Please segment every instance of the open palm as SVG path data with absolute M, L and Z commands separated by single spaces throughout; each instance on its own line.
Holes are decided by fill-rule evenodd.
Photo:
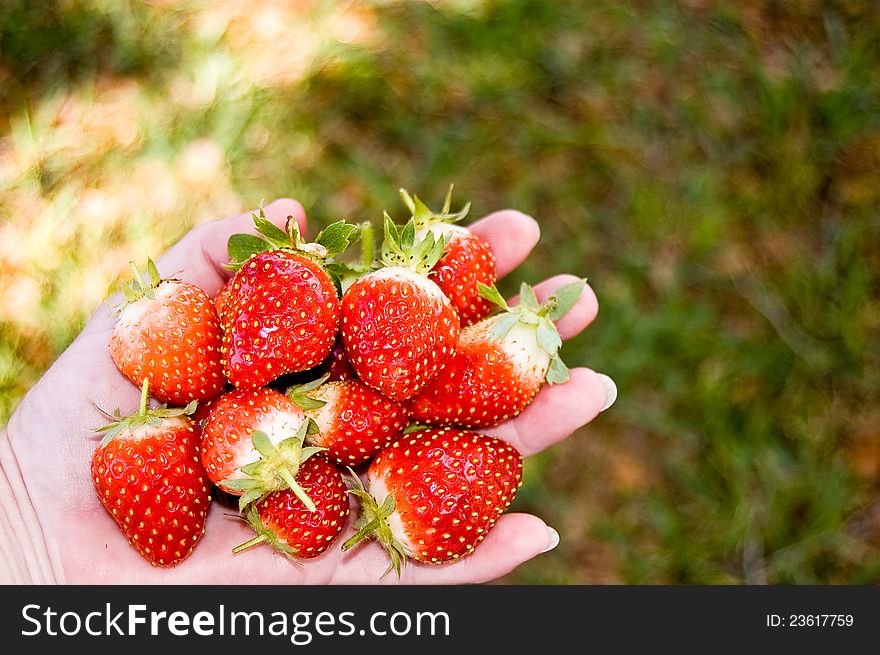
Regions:
M 138 404 L 139 390 L 117 371 L 107 348 L 115 317 L 106 303 L 99 308 L 78 337 L 22 401 L 0 443 L 3 453 L 3 471 L 25 518 L 20 528 L 33 537 L 16 545 L 26 566 L 40 568 L 38 578 L 70 583 L 169 583 L 254 584 L 395 583 L 471 583 L 495 579 L 548 548 L 552 533 L 539 517 L 514 513 L 504 515 L 473 554 L 454 563 L 438 566 L 408 563 L 399 580 L 393 575 L 381 577 L 389 563 L 383 549 L 371 541 L 345 553 L 335 546 L 319 557 L 297 565 L 265 546 L 233 556 L 231 550 L 254 534 L 226 508 L 214 503 L 207 518 L 206 533 L 190 557 L 174 568 L 154 568 L 135 552 L 100 503 L 89 478 L 89 461 L 98 439 L 91 430 L 107 422 L 97 407 L 131 412 Z M 508 441 L 526 456 L 558 442 L 594 418 L 607 403 L 606 381 L 588 368 L 574 368 L 567 384 L 545 387 L 522 415 L 486 432 Z M 196 227 L 157 261 L 160 273 L 194 283 L 213 296 L 230 275 L 221 265 L 227 261 L 226 242 L 232 233 L 253 231 L 250 213 Z M 537 222 L 520 212 L 507 210 L 493 213 L 469 227 L 489 242 L 496 256 L 498 276 L 504 276 L 525 259 L 539 238 Z M 556 324 L 562 337 L 569 338 L 583 330 L 594 318 L 599 307 L 591 289 L 586 287 L 577 305 Z M 284 199 L 265 207 L 266 216 L 281 227 L 289 216 L 295 216 L 305 234 L 305 213 L 300 203 Z M 561 274 L 535 286 L 541 300 L 574 277 Z M 351 520 L 339 543 L 353 532 Z

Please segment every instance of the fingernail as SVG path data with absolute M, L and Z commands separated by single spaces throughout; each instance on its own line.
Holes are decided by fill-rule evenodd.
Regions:
M 606 410 L 613 405 L 617 398 L 618 392 L 615 382 L 607 375 L 601 373 L 597 373 L 605 388 L 606 401 L 600 410 L 600 412 Z
M 560 541 L 560 537 L 558 532 L 550 526 L 547 526 L 549 541 L 547 547 L 540 553 L 545 553 L 552 550 L 557 547 Z

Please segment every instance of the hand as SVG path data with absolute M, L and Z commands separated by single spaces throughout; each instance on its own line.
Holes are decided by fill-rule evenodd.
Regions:
M 336 545 L 316 559 L 295 565 L 266 545 L 233 556 L 231 548 L 251 538 L 252 531 L 229 510 L 214 502 L 207 518 L 206 533 L 190 557 L 174 568 L 153 568 L 133 550 L 97 498 L 90 477 L 89 461 L 99 439 L 92 430 L 108 422 L 98 409 L 130 411 L 137 407 L 140 391 L 116 369 L 107 345 L 115 320 L 109 301 L 99 308 L 77 338 L 30 391 L 8 423 L 8 431 L 0 436 L 0 548 L 4 564 L 0 564 L 0 580 L 75 583 L 336 584 L 398 583 L 394 574 L 381 577 L 388 565 L 387 555 L 372 541 L 343 554 Z M 574 368 L 567 384 L 545 387 L 522 415 L 487 432 L 508 441 L 526 456 L 560 441 L 595 417 L 614 398 L 611 380 L 585 368 Z M 502 516 L 475 553 L 449 565 L 434 566 L 407 562 L 399 582 L 420 584 L 473 583 L 495 579 L 556 544 L 558 536 L 536 516 L 512 512 Z M 197 285 L 213 297 L 230 274 L 221 265 L 227 261 L 226 241 L 235 232 L 253 232 L 250 213 L 196 227 L 156 262 L 162 277 L 177 277 Z M 540 228 L 532 218 L 511 209 L 494 213 L 469 226 L 488 241 L 496 255 L 498 277 L 505 275 L 525 259 L 538 240 Z M 577 304 L 557 325 L 562 338 L 570 338 L 585 329 L 598 313 L 597 299 L 587 286 Z M 278 200 L 264 209 L 267 217 L 281 227 L 291 214 L 298 220 L 304 235 L 306 218 L 301 204 L 291 200 Z M 535 287 L 540 300 L 574 277 L 560 274 Z M 337 544 L 353 534 L 353 518 Z

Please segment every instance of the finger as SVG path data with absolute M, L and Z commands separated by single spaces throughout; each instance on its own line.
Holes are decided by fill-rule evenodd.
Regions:
M 409 562 L 402 573 L 400 582 L 406 584 L 459 584 L 480 583 L 494 580 L 506 574 L 555 545 L 551 530 L 540 518 L 528 514 L 512 513 L 503 515 L 471 554 L 453 563 L 438 565 L 418 564 Z
M 569 312 L 555 322 L 559 334 L 564 339 L 570 339 L 584 330 L 596 317 L 598 313 L 598 301 L 591 287 L 587 284 L 584 288 L 579 299 Z M 581 278 L 568 274 L 561 274 L 550 278 L 540 283 L 533 288 L 539 301 L 543 303 L 551 294 L 564 285 L 576 282 Z M 516 296 L 507 302 L 512 306 L 518 304 L 520 298 Z
M 210 295 L 214 295 L 232 273 L 222 267 L 228 262 L 227 243 L 230 236 L 237 233 L 256 234 L 251 211 L 236 216 L 199 225 L 189 232 L 166 252 L 156 263 L 162 276 L 174 276 L 196 285 Z M 301 233 L 305 235 L 306 223 L 305 211 L 299 202 L 289 199 L 279 199 L 264 207 L 264 212 L 268 220 L 278 226 L 283 228 L 289 216 L 293 216 L 298 222 Z
M 482 237 L 488 242 L 496 260 L 496 273 L 499 278 L 505 276 L 525 260 L 540 238 L 540 227 L 535 219 L 519 211 L 508 209 L 492 213 L 468 226 L 470 231 Z
M 526 457 L 561 441 L 594 419 L 607 405 L 609 400 L 607 386 L 601 375 L 587 368 L 575 368 L 570 371 L 570 378 L 565 384 L 545 385 L 532 402 L 520 415 L 493 428 L 486 429 L 485 433 L 502 439 L 512 445 Z

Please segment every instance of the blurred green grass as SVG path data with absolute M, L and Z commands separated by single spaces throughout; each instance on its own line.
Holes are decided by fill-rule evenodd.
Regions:
M 790 2 L 563 2 L 534 0 L 422 2 L 205 2 L 66 0 L 47 4 L 2 0 L 0 18 L 0 423 L 73 337 L 131 260 L 157 254 L 195 223 L 245 210 L 282 195 L 299 198 L 315 224 L 403 213 L 395 190 L 402 185 L 437 203 L 450 182 L 474 205 L 473 216 L 510 205 L 537 216 L 544 236 L 531 258 L 502 284 L 506 290 L 562 270 L 588 276 L 602 304 L 597 322 L 563 349 L 567 362 L 610 373 L 621 389 L 617 405 L 567 441 L 529 460 L 517 509 L 538 513 L 562 533 L 561 546 L 503 579 L 515 583 L 863 583 L 880 581 L 880 283 L 880 37 L 880 11 L 874 3 L 799 0 Z

